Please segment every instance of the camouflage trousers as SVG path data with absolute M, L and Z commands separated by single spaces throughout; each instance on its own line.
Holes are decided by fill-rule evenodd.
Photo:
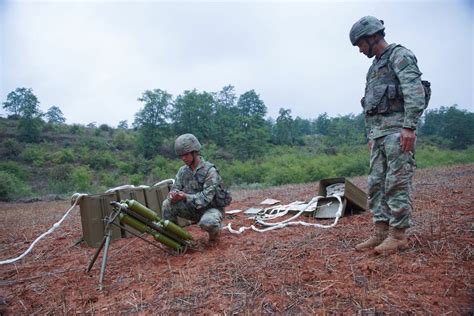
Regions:
M 179 217 L 190 220 L 193 223 L 198 223 L 199 227 L 204 230 L 210 233 L 214 233 L 222 228 L 223 214 L 221 210 L 215 208 L 211 208 L 204 210 L 198 210 L 193 206 L 189 204 L 184 201 L 180 201 L 174 204 L 171 204 L 169 199 L 167 199 L 163 202 L 162 209 L 162 213 L 163 219 L 167 220 L 171 220 L 172 222 L 177 223 L 177 217 Z
M 415 164 L 414 152 L 402 152 L 400 144 L 400 132 L 388 135 L 375 139 L 371 152 L 368 182 L 368 205 L 373 215 L 373 223 L 381 221 L 389 223 L 390 226 L 397 228 L 406 228 L 411 226 L 412 198 L 411 200 L 412 180 L 414 174 Z

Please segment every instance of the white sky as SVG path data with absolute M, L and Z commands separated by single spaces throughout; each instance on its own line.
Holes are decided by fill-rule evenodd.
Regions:
M 19 87 L 32 88 L 44 112 L 53 105 L 59 106 L 69 124 L 105 123 L 115 127 L 120 120 L 127 120 L 131 124 L 142 103 L 137 100 L 145 90 L 158 89 L 166 90 L 175 97 L 187 90 L 215 92 L 230 84 L 236 87 L 237 96 L 254 88 L 268 108 L 268 116 L 276 118 L 281 107 L 292 109 L 292 117 L 315 118 L 325 111 L 331 116 L 361 113 L 359 100 L 363 94 L 366 73 L 371 61 L 350 44 L 348 33 L 354 22 L 366 15 L 373 15 L 385 21 L 387 42 L 401 43 L 416 54 L 424 78 L 431 81 L 433 93 L 429 108 L 458 104 L 461 109 L 473 110 L 473 32 L 474 0 L 406 1 L 279 1 L 275 2 L 183 1 L 166 2 L 158 1 L 0 1 L 0 103 L 5 102 L 8 93 Z M 7 116 L 2 107 L 0 115 Z

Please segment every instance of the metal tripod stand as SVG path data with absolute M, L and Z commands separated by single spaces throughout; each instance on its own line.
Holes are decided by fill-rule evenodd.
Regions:
M 123 210 L 124 212 L 124 207 L 119 203 L 114 201 L 109 203 L 114 207 L 113 212 L 108 216 L 104 218 L 106 225 L 104 231 L 104 236 L 102 241 L 100 245 L 93 256 L 87 268 L 87 272 L 89 273 L 103 248 L 104 252 L 102 257 L 102 261 L 99 278 L 99 290 L 103 290 L 103 283 L 106 266 L 107 262 L 108 252 L 112 235 L 112 225 L 115 225 L 135 236 L 151 244 L 156 247 L 161 248 L 155 244 L 149 241 L 127 228 L 117 223 L 116 224 L 116 219 Z

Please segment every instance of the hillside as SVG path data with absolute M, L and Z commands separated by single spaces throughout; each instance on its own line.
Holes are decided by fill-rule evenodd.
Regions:
M 196 241 L 195 250 L 178 256 L 156 248 L 136 238 L 119 239 L 111 244 L 103 291 L 98 291 L 99 261 L 89 274 L 84 271 L 95 250 L 83 244 L 73 245 L 81 236 L 79 211 L 75 210 L 59 229 L 38 243 L 31 254 L 14 264 L 0 266 L 0 314 L 110 314 L 138 312 L 142 314 L 322 314 L 326 313 L 367 315 L 388 314 L 470 314 L 474 312 L 473 297 L 474 192 L 473 188 L 474 164 L 418 170 L 414 182 L 414 225 L 409 231 L 409 249 L 389 256 L 355 252 L 353 246 L 370 235 L 371 217 L 368 212 L 342 218 L 335 228 L 326 230 L 298 226 L 265 233 L 249 231 L 237 236 L 224 230 L 220 244 L 211 247 L 206 244 L 206 235 L 193 225 L 189 229 Z M 60 219 L 69 206 L 69 201 L 30 203 L 0 203 L 1 259 L 13 258 L 23 252 L 35 238 Z M 312 198 L 318 190 L 317 182 L 301 185 L 288 185 L 259 190 L 243 190 L 234 192 L 234 202 L 227 210 L 255 207 L 266 198 L 280 199 L 283 203 Z M 227 216 L 225 222 L 236 228 L 253 223 L 241 214 Z M 367 189 L 365 176 L 350 179 L 362 189 Z
M 184 133 L 193 133 L 203 145 L 201 152 L 205 158 L 219 167 L 221 174 L 227 185 L 235 187 L 264 187 L 294 183 L 309 183 L 325 178 L 342 176 L 351 177 L 367 174 L 369 157 L 366 145 L 364 122 L 362 114 L 330 117 L 325 112 L 312 119 L 292 118 L 289 111 L 283 111 L 278 119 L 265 118 L 264 106 L 258 111 L 251 110 L 253 103 L 243 108 L 236 105 L 225 105 L 206 97 L 204 101 L 209 103 L 209 117 L 200 117 L 200 124 L 196 125 L 180 116 L 153 123 L 144 118 L 156 117 L 147 111 L 138 113 L 131 129 L 126 123 L 115 129 L 105 124 L 98 126 L 94 123 L 84 125 L 44 121 L 42 115 L 32 119 L 22 117 L 4 119 L 0 117 L 0 187 L 0 201 L 51 200 L 70 196 L 74 192 L 98 193 L 124 184 L 149 185 L 174 176 L 181 163 L 174 152 L 174 142 L 177 136 Z M 458 109 L 454 106 L 426 111 L 417 130 L 417 158 L 420 168 L 474 162 L 474 113 Z M 194 118 L 202 108 L 202 103 L 195 101 L 210 94 L 197 95 L 195 91 L 185 97 L 190 98 L 180 113 L 187 118 Z

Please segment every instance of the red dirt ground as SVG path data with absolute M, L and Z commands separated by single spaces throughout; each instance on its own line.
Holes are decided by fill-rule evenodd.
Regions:
M 356 253 L 353 246 L 370 235 L 371 217 L 369 212 L 342 218 L 334 229 L 325 229 L 295 226 L 264 233 L 249 231 L 237 236 L 224 230 L 219 245 L 207 246 L 206 234 L 194 225 L 188 228 L 196 240 L 196 250 L 179 256 L 159 249 L 137 238 L 115 240 L 110 247 L 103 291 L 97 290 L 101 256 L 90 273 L 86 273 L 86 267 L 95 250 L 84 244 L 73 245 L 82 235 L 78 206 L 57 230 L 39 242 L 30 254 L 14 264 L 0 265 L 0 314 L 71 314 L 75 313 L 102 314 L 130 313 L 149 314 L 355 314 L 359 315 L 406 314 L 470 314 L 474 313 L 473 286 L 473 253 L 474 231 L 473 193 L 474 164 L 460 166 L 418 170 L 414 182 L 414 225 L 409 231 L 409 249 L 390 255 L 376 255 L 371 252 Z M 22 204 L 0 203 L 0 260 L 16 257 L 29 247 L 32 241 L 58 221 L 69 207 L 69 201 Z M 291 185 L 261 190 L 234 191 L 234 202 L 227 210 L 256 207 L 266 198 L 275 198 L 287 203 L 297 200 L 308 200 L 318 192 L 318 183 Z M 226 217 L 225 223 L 233 222 L 233 229 L 253 223 L 242 214 Z M 366 190 L 366 178 L 349 179 L 362 189 Z M 318 221 L 326 224 L 333 221 Z

